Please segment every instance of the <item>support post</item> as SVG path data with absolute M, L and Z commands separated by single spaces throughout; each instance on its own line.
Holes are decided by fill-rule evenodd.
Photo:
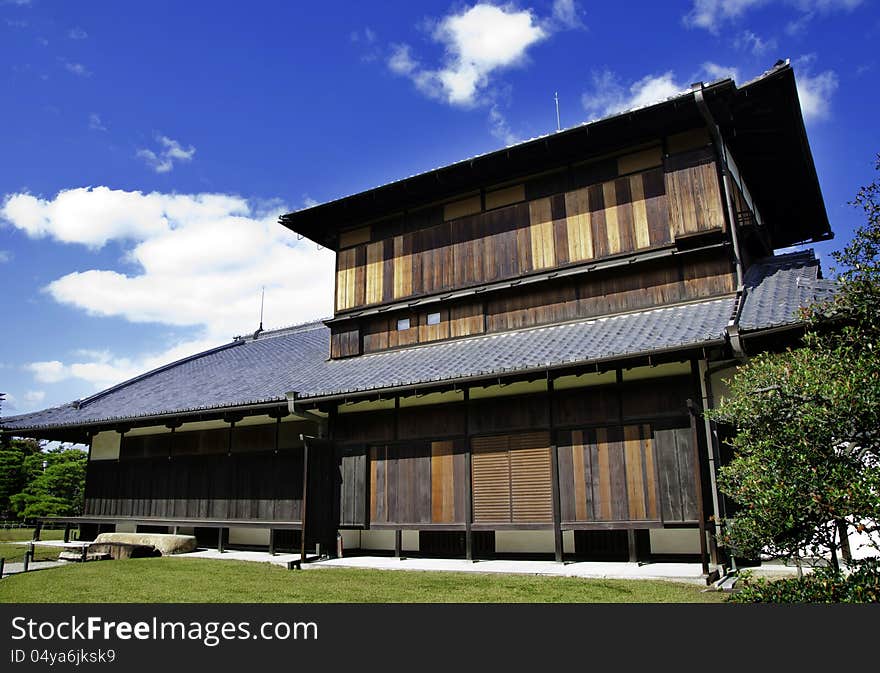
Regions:
M 38 520 L 35 525 L 33 536 L 33 541 L 40 541 L 41 537 L 41 533 L 43 522 Z
M 300 568 L 305 561 L 306 555 L 307 514 L 308 496 L 308 469 L 309 449 L 308 442 L 305 438 L 301 436 L 303 443 L 303 471 L 302 475 L 303 481 L 302 495 L 301 522 Z
M 70 523 L 66 523 L 65 526 L 63 539 L 64 543 L 69 543 L 70 539 L 70 533 L 71 527 Z
M 80 555 L 80 559 L 83 564 L 87 561 L 87 556 L 88 544 L 83 544 L 81 547 Z
M 176 525 L 172 528 L 174 536 L 179 534 L 180 527 Z
M 0 557 L 0 579 L 2 579 L 4 570 L 5 563 L 5 559 L 4 557 Z
M 400 559 L 402 555 L 402 531 L 398 528 L 395 532 L 395 557 Z
M 550 427 L 551 441 L 552 493 L 554 548 L 556 562 L 564 564 L 564 542 L 561 527 L 561 507 L 559 483 L 559 470 L 557 444 L 554 426 L 553 401 L 554 380 L 548 376 L 547 382 L 548 396 L 548 415 Z
M 627 529 L 628 552 L 629 562 L 632 563 L 637 563 L 639 559 L 636 530 L 634 529 Z
M 472 452 L 470 438 L 469 390 L 466 386 L 463 392 L 464 396 L 465 414 L 465 491 L 465 550 L 466 560 L 473 561 L 473 534 L 472 530 L 473 510 L 473 505 L 472 492 L 473 488 L 472 479 Z
M 218 530 L 218 548 L 217 546 L 218 553 L 224 553 L 224 528 L 220 527 Z
M 699 515 L 700 555 L 703 575 L 708 575 L 709 571 L 709 557 L 707 552 L 706 531 L 706 515 L 704 504 L 702 477 L 700 466 L 700 460 L 699 441 L 697 428 L 696 411 L 693 401 L 689 399 L 687 402 L 689 412 L 693 447 L 696 494 L 697 498 L 697 507 Z
M 24 558 L 24 572 L 28 572 L 30 563 L 33 558 L 34 552 L 34 546 L 33 542 L 30 542 L 26 550 Z
M 275 548 L 275 529 L 270 528 L 269 535 L 269 552 L 273 557 L 276 553 Z

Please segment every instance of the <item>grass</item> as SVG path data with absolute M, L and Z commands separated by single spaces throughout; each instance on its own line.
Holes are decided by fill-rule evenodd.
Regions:
M 6 563 L 23 562 L 24 556 L 27 549 L 26 545 L 11 544 L 15 542 L 26 542 L 33 539 L 33 528 L 10 528 L 8 529 L 0 529 L 0 558 L 4 558 Z M 56 561 L 61 549 L 54 547 L 45 547 L 36 543 L 34 561 Z M 40 533 L 43 540 L 63 540 L 63 530 L 44 530 Z
M 0 602 L 10 603 L 25 602 L 60 603 L 88 602 L 109 603 L 237 603 L 409 603 L 413 602 L 544 603 L 673 603 L 722 602 L 722 595 L 715 593 L 701 593 L 699 585 L 643 580 L 601 580 L 573 578 L 442 572 L 393 571 L 329 568 L 291 571 L 266 563 L 163 557 L 78 564 L 16 575 L 0 581 Z

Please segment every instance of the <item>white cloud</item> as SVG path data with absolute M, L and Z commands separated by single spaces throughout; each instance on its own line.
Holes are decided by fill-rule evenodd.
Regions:
M 108 131 L 102 120 L 100 116 L 96 113 L 91 113 L 89 116 L 89 129 L 99 131 Z
M 582 95 L 582 106 L 593 119 L 650 105 L 685 92 L 690 88 L 690 83 L 702 79 L 713 80 L 728 77 L 737 78 L 738 72 L 736 68 L 724 66 L 711 62 L 707 62 L 686 82 L 678 81 L 672 71 L 643 77 L 626 86 L 621 83 L 617 75 L 609 70 L 592 73 L 592 89 Z
M 65 366 L 62 362 L 56 360 L 54 361 L 42 361 L 30 363 L 24 366 L 26 369 L 32 372 L 36 381 L 44 383 L 55 383 L 68 378 Z
M 79 27 L 74 27 L 68 31 L 68 38 L 75 40 L 80 40 L 87 39 L 88 35 L 86 31 Z
M 191 161 L 196 151 L 195 147 L 191 146 L 184 148 L 180 142 L 163 135 L 158 135 L 156 139 L 160 146 L 157 152 L 146 148 L 138 149 L 136 156 L 142 159 L 157 173 L 166 173 L 172 170 L 176 162 Z
M 0 263 L 6 263 L 12 260 L 12 253 L 8 251 L 4 250 L 0 250 Z
M 489 111 L 490 133 L 496 138 L 508 146 L 516 143 L 520 140 L 517 135 L 513 133 L 505 116 L 501 111 L 497 104 L 493 104 Z
M 839 84 L 838 77 L 834 71 L 829 69 L 815 74 L 812 71 L 812 65 L 815 61 L 815 55 L 811 54 L 800 58 L 794 62 L 798 95 L 805 121 L 817 121 L 829 118 L 831 113 L 831 99 Z
M 745 30 L 740 33 L 734 41 L 734 46 L 739 49 L 745 51 L 749 51 L 755 56 L 762 56 L 769 51 L 777 49 L 778 45 L 777 41 L 773 38 L 765 40 L 751 30 Z
M 713 33 L 718 33 L 722 25 L 736 21 L 749 11 L 753 9 L 775 3 L 787 5 L 800 14 L 800 18 L 795 23 L 808 21 L 816 14 L 825 14 L 837 11 L 850 11 L 862 4 L 863 0 L 692 0 L 691 10 L 682 18 L 686 26 L 706 29 Z
M 26 402 L 33 404 L 39 403 L 44 400 L 46 395 L 45 391 L 39 390 L 30 390 L 25 393 L 24 398 Z
M 435 25 L 431 33 L 431 39 L 444 47 L 445 55 L 442 67 L 435 69 L 424 68 L 412 55 L 409 45 L 394 45 L 388 63 L 389 68 L 395 73 L 409 77 L 422 93 L 453 105 L 472 106 L 478 102 L 478 96 L 489 84 L 490 78 L 496 71 L 522 64 L 529 47 L 547 37 L 548 33 L 531 10 L 518 10 L 510 6 L 497 6 L 489 4 L 478 4 L 459 13 L 446 16 Z
M 68 61 L 67 59 L 61 58 L 59 60 L 67 71 L 75 75 L 82 77 L 90 77 L 92 73 L 84 65 L 80 63 Z
M 574 0 L 554 0 L 552 11 L 552 16 L 554 21 L 563 27 L 568 28 L 579 28 L 584 26 L 581 16 L 581 11 Z
M 5 199 L 0 216 L 31 237 L 49 237 L 60 242 L 98 248 L 113 240 L 123 246 L 131 271 L 94 268 L 67 274 L 49 283 L 44 289 L 56 301 L 94 315 L 121 318 L 134 323 L 151 322 L 190 328 L 185 340 L 153 352 L 124 358 L 105 352 L 75 354 L 73 363 L 54 359 L 27 365 L 37 381 L 51 383 L 74 377 L 92 382 L 97 387 L 106 386 L 182 356 L 229 340 L 233 335 L 253 331 L 258 323 L 260 291 L 265 285 L 265 321 L 268 326 L 290 324 L 327 315 L 332 311 L 333 253 L 318 250 L 312 242 L 301 240 L 277 223 L 277 217 L 288 209 L 278 204 L 271 210 L 260 210 L 245 199 L 227 194 L 174 194 L 130 192 L 101 187 L 66 190 L 47 200 L 28 194 L 12 194 Z

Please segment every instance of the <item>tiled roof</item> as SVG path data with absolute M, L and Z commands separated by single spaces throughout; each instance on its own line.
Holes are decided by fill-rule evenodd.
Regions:
M 799 323 L 798 309 L 831 296 L 835 283 L 820 278 L 820 266 L 811 249 L 764 259 L 752 265 L 749 269 L 744 280 L 746 295 L 739 321 L 740 331 L 745 332 Z
M 3 428 L 18 430 L 71 426 L 284 401 L 286 392 L 295 391 L 304 398 L 363 393 L 367 391 L 416 386 L 552 368 L 723 342 L 735 299 L 728 297 L 619 315 L 489 335 L 483 335 L 332 361 L 328 360 L 330 330 L 319 322 L 261 334 L 258 339 L 245 338 L 144 374 L 83 401 L 2 420 Z M 767 259 L 751 267 L 746 278 L 747 292 L 740 319 L 741 330 L 757 330 L 796 322 L 796 309 L 828 289 L 828 282 L 818 279 L 818 262 L 809 251 Z

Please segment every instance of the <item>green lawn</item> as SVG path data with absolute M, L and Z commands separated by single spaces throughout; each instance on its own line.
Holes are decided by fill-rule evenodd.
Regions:
M 78 564 L 13 576 L 0 581 L 0 602 L 159 602 L 350 603 L 465 602 L 505 603 L 512 602 L 558 602 L 661 603 L 722 602 L 723 596 L 717 593 L 700 593 L 700 586 L 661 581 L 593 580 L 572 578 L 437 572 L 393 571 L 329 568 L 294 571 L 263 563 L 164 557 Z
M 13 529 L 0 529 L 0 558 L 5 558 L 6 563 L 22 562 L 27 549 L 26 545 L 10 544 L 12 542 L 33 540 L 33 528 L 15 528 Z M 35 555 L 34 560 L 38 561 L 51 560 L 56 560 L 61 550 L 56 547 L 43 547 L 36 544 L 35 549 Z M 63 530 L 43 530 L 40 537 L 44 540 L 63 540 Z

